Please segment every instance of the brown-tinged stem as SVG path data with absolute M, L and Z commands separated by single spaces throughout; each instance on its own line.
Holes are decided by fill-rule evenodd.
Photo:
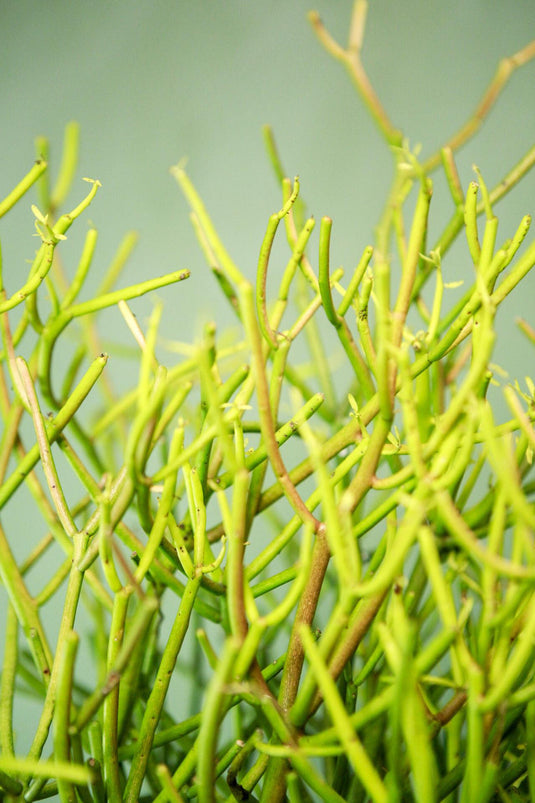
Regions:
M 252 358 L 255 375 L 262 434 L 270 462 L 286 497 L 305 525 L 310 523 L 316 533 L 322 524 L 310 512 L 301 498 L 285 467 L 276 439 L 275 430 L 271 409 L 269 387 L 266 376 L 261 336 L 254 312 L 253 289 L 248 283 L 242 283 L 240 294 L 243 318 L 251 346 Z
M 340 646 L 335 652 L 329 664 L 329 671 L 334 679 L 338 678 L 344 667 L 353 655 L 372 624 L 389 590 L 389 588 L 367 598 L 362 599 L 356 608 L 344 639 Z M 317 693 L 308 714 L 309 717 L 316 711 L 322 701 L 321 695 Z
M 299 633 L 299 629 L 302 624 L 312 625 L 325 574 L 330 558 L 330 552 L 325 534 L 321 531 L 316 537 L 312 557 L 312 562 L 309 580 L 300 600 L 293 625 L 279 695 L 279 702 L 284 711 L 288 711 L 295 700 L 301 674 L 304 658 L 304 653 Z

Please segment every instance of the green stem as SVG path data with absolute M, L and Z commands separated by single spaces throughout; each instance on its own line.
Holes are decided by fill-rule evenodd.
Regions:
M 54 714 L 54 755 L 56 760 L 69 763 L 71 754 L 69 739 L 69 731 L 71 715 L 71 707 L 73 683 L 74 664 L 79 641 L 79 637 L 73 630 L 66 634 L 65 640 L 59 647 L 59 663 L 56 700 Z M 57 779 L 59 795 L 62 803 L 75 803 L 77 798 L 73 784 L 59 775 Z
M 0 750 L 3 755 L 13 756 L 15 752 L 14 747 L 13 720 L 13 710 L 16 674 L 19 656 L 18 639 L 18 623 L 15 609 L 9 603 L 6 618 L 4 656 L 0 684 Z
M 186 589 L 164 650 L 152 691 L 148 699 L 145 712 L 139 733 L 136 750 L 132 758 L 130 771 L 123 799 L 125 803 L 137 803 L 142 783 L 144 779 L 156 728 L 158 724 L 171 678 L 181 646 L 187 631 L 193 605 L 200 583 L 200 575 L 188 581 Z
M 227 687 L 232 677 L 232 673 L 235 661 L 240 648 L 240 639 L 231 637 L 227 640 L 222 655 L 219 660 L 217 669 L 213 676 L 205 696 L 203 706 L 203 715 L 199 732 L 198 745 L 197 770 L 198 784 L 198 799 L 200 803 L 215 803 L 217 799 L 215 791 L 217 748 L 218 733 L 225 710 L 225 698 L 228 694 Z
M 57 414 L 50 422 L 45 424 L 47 440 L 50 444 L 54 442 L 72 418 L 100 376 L 107 362 L 107 355 L 100 355 L 91 365 L 86 373 Z M 19 463 L 16 469 L 0 487 L 0 508 L 1 510 L 12 495 L 36 464 L 40 457 L 39 445 L 35 443 Z
M 38 159 L 27 174 L 0 204 L 0 218 L 4 216 L 20 199 L 43 174 L 47 169 L 47 162 L 41 159 Z

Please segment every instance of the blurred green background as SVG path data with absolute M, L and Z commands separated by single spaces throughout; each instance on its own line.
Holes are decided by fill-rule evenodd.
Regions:
M 301 177 L 302 192 L 311 215 L 333 217 L 333 262 L 351 270 L 372 233 L 389 185 L 392 160 L 343 70 L 319 45 L 306 19 L 306 11 L 315 6 L 330 31 L 345 45 L 352 0 L 315 3 L 311 0 L 205 0 L 105 1 L 55 0 L 40 5 L 30 0 L 2 1 L 0 95 L 2 108 L 0 194 L 5 194 L 32 164 L 36 134 L 51 138 L 53 172 L 58 166 L 65 123 L 74 118 L 82 125 L 80 176 L 99 178 L 104 186 L 86 216 L 98 227 L 100 236 L 92 283 L 96 285 L 125 230 L 138 229 L 141 239 L 123 278 L 125 284 L 187 266 L 193 277 L 166 293 L 165 333 L 188 338 L 200 319 L 214 316 L 222 323 L 232 318 L 210 277 L 190 229 L 186 205 L 168 169 L 183 158 L 231 254 L 246 274 L 253 278 L 259 246 L 269 214 L 279 207 L 280 195 L 264 153 L 261 126 L 272 124 L 287 172 Z M 513 54 L 535 36 L 534 0 L 371 1 L 363 56 L 369 75 L 393 122 L 404 131 L 411 145 L 422 143 L 423 155 L 431 153 L 467 119 L 494 73 L 500 57 Z M 460 152 L 458 162 L 464 187 L 472 179 L 471 164 L 475 161 L 492 187 L 534 142 L 535 62 L 515 74 L 482 132 Z M 34 250 L 33 217 L 26 201 L 25 215 L 18 212 L 16 233 L 2 236 L 7 290 L 15 289 Z M 535 173 L 497 207 L 503 218 L 498 239 L 509 236 L 523 214 L 534 211 Z M 438 232 L 452 209 L 444 184 L 437 181 L 431 217 Z M 463 264 L 446 264 L 446 275 L 456 279 L 472 273 L 463 249 Z M 77 180 L 68 201 L 74 206 L 88 186 Z M 81 242 L 85 221 L 71 234 Z M 143 301 L 135 305 L 142 315 L 152 304 Z M 509 308 L 526 300 L 517 295 Z M 73 246 L 73 267 L 80 251 Z
M 280 207 L 280 194 L 263 148 L 261 125 L 271 123 L 288 175 L 298 175 L 310 215 L 333 217 L 332 262 L 351 272 L 372 234 L 390 185 L 392 160 L 341 66 L 323 51 L 306 20 L 306 11 L 315 6 L 333 36 L 345 44 L 352 0 L 280 0 L 108 1 L 56 0 L 38 4 L 32 0 L 0 1 L 0 198 L 28 171 L 34 158 L 34 138 L 41 133 L 50 138 L 53 176 L 58 169 L 65 123 L 74 119 L 81 124 L 81 165 L 67 206 L 75 206 L 88 189 L 81 176 L 101 179 L 103 189 L 62 248 L 71 274 L 78 259 L 88 219 L 99 229 L 99 242 L 86 299 L 102 277 L 125 231 L 136 228 L 141 238 L 120 283 L 128 284 L 181 268 L 191 269 L 191 279 L 160 293 L 166 303 L 161 330 L 164 336 L 191 340 L 206 319 L 215 318 L 222 328 L 233 317 L 210 275 L 191 231 L 186 204 L 168 168 L 186 156 L 189 174 L 197 186 L 230 253 L 247 276 L 254 277 L 258 252 L 269 215 Z M 369 11 L 363 63 L 393 122 L 428 155 L 453 134 L 472 112 L 502 56 L 513 54 L 535 36 L 534 0 L 404 0 L 372 0 Z M 493 187 L 533 144 L 535 131 L 535 61 L 515 74 L 481 132 L 456 156 L 464 188 L 473 177 L 471 163 L 478 164 L 488 185 Z M 519 314 L 534 323 L 535 280 L 533 276 L 508 300 L 497 317 L 501 336 L 495 360 L 520 378 L 533 370 L 533 351 L 513 322 Z M 7 293 L 23 283 L 35 246 L 31 197 L 3 220 L 0 230 Z M 535 172 L 498 205 L 500 242 L 513 234 L 523 214 L 535 212 Z M 437 178 L 431 212 L 431 232 L 439 233 L 453 207 L 445 183 Z M 444 279 L 472 281 L 473 271 L 465 245 L 449 254 L 444 264 Z M 31 525 L 23 506 L 18 503 L 2 517 L 9 537 L 18 530 L 24 555 L 24 534 Z M 127 342 L 132 340 L 117 309 L 105 315 L 108 336 Z M 149 297 L 131 304 L 143 325 L 154 304 Z M 285 264 L 274 259 L 272 280 Z M 110 369 L 120 365 L 111 345 Z M 0 613 L 0 643 L 5 617 Z

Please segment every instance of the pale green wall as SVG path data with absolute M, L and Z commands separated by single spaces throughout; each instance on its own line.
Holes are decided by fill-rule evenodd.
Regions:
M 104 186 L 89 215 L 100 230 L 98 264 L 103 270 L 124 230 L 137 227 L 142 238 L 127 275 L 128 281 L 186 266 L 194 273 L 189 283 L 170 292 L 170 302 L 188 321 L 181 334 L 191 332 L 191 317 L 220 302 L 207 300 L 206 270 L 191 233 L 185 204 L 167 169 L 183 157 L 233 255 L 248 275 L 253 276 L 259 243 L 268 215 L 278 206 L 279 196 L 262 149 L 261 126 L 266 122 L 273 124 L 288 173 L 299 174 L 311 214 L 333 216 L 334 260 L 349 269 L 369 238 L 389 182 L 391 161 L 342 69 L 323 52 L 304 17 L 314 0 L 212 0 L 143 2 L 122 0 L 103 2 L 17 0 L 1 3 L 0 156 L 0 194 L 8 190 L 33 158 L 33 137 L 40 132 L 49 136 L 58 155 L 64 123 L 75 118 L 82 126 L 82 159 L 80 174 L 99 178 Z M 500 56 L 514 53 L 535 35 L 535 3 L 531 0 L 498 1 L 374 0 L 370 5 L 364 63 L 394 121 L 428 153 L 465 120 L 494 71 Z M 476 160 L 490 185 L 534 142 L 535 62 L 514 76 L 485 131 L 464 149 L 458 159 L 465 185 L 472 177 L 470 166 Z M 343 41 L 352 4 L 350 0 L 322 1 L 315 4 L 329 28 Z M 501 204 L 511 227 L 524 212 L 534 212 L 535 173 L 513 197 Z M 3 237 L 5 269 L 11 287 L 20 273 L 21 243 Z M 442 185 L 436 186 L 435 208 L 450 209 Z M 74 203 L 86 186 L 79 183 L 71 196 Z M 29 210 L 23 232 L 32 224 Z M 510 234 L 504 222 L 499 237 Z M 28 241 L 28 257 L 36 241 Z

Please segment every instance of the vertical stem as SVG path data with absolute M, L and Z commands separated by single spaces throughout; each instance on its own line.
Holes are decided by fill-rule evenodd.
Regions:
M 4 654 L 0 684 L 0 750 L 3 755 L 14 756 L 13 719 L 13 708 L 16 672 L 18 660 L 18 621 L 13 606 L 9 603 L 6 618 Z
M 192 609 L 198 589 L 200 585 L 201 574 L 188 581 L 160 663 L 152 691 L 149 697 L 138 737 L 136 752 L 132 758 L 131 768 L 123 798 L 124 803 L 137 803 L 140 791 L 145 775 L 155 731 L 158 725 L 168 688 L 178 655 L 188 628 Z
M 71 714 L 74 664 L 79 641 L 79 637 L 73 630 L 66 634 L 65 641 L 58 647 L 59 661 L 57 691 L 54 714 L 54 756 L 57 761 L 70 762 L 71 756 L 69 733 Z M 58 791 L 62 803 L 74 803 L 77 799 L 74 785 L 69 781 L 64 779 L 58 773 Z

